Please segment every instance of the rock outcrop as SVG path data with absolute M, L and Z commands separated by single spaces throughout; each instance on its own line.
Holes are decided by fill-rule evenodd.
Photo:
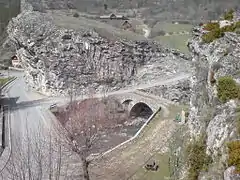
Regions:
M 28 85 L 47 95 L 66 95 L 72 89 L 78 93 L 86 93 L 92 88 L 97 91 L 106 90 L 115 90 L 133 84 L 138 84 L 155 81 L 181 72 L 191 72 L 190 58 L 174 50 L 164 48 L 155 42 L 139 41 L 130 42 L 122 41 L 113 41 L 100 37 L 97 32 L 91 30 L 85 31 L 86 27 L 77 31 L 61 28 L 55 25 L 50 17 L 46 14 L 29 10 L 24 11 L 10 22 L 8 28 L 9 37 L 5 44 L 16 47 L 17 51 L 17 55 L 20 59 L 25 70 L 25 75 Z
M 50 9 L 67 9 L 76 7 L 74 5 L 76 1 L 74 0 L 21 0 L 21 7 L 22 11 L 26 10 L 30 10 L 31 9 L 35 11 L 38 11 L 43 12 Z
M 188 126 L 190 130 L 191 137 L 194 138 L 205 132 L 206 136 L 207 154 L 211 156 L 215 162 L 222 163 L 226 163 L 226 142 L 236 139 L 236 124 L 235 126 L 236 116 L 235 111 L 238 103 L 236 100 L 232 100 L 224 104 L 219 101 L 217 97 L 217 88 L 218 78 L 224 76 L 230 76 L 238 82 L 239 82 L 240 56 L 240 35 L 233 32 L 226 32 L 223 37 L 215 40 L 209 44 L 203 43 L 201 36 L 204 32 L 201 27 L 196 27 L 193 32 L 193 38 L 189 41 L 188 46 L 193 55 L 194 73 L 191 82 L 191 87 L 192 91 L 190 101 L 190 113 L 188 122 Z M 210 169 L 208 176 L 204 175 L 199 179 L 222 179 L 224 169 L 215 168 Z
M 190 79 L 186 79 L 182 80 L 165 85 L 163 85 L 152 87 L 148 89 L 143 89 L 142 91 L 156 95 L 161 97 L 178 103 L 189 104 L 191 93 L 190 82 L 191 84 Z

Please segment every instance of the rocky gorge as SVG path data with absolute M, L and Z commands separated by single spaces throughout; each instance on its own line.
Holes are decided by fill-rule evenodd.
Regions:
M 99 91 L 111 91 L 120 89 L 127 86 L 132 86 L 140 84 L 149 84 L 183 73 L 193 73 L 192 79 L 182 81 L 164 86 L 155 86 L 154 88 L 143 90 L 154 94 L 175 101 L 190 105 L 190 112 L 187 124 L 191 143 L 200 137 L 204 137 L 204 153 L 212 158 L 207 171 L 200 169 L 197 175 L 198 179 L 205 180 L 212 179 L 237 180 L 240 176 L 233 172 L 236 167 L 228 164 L 228 150 L 226 143 L 240 139 L 237 130 L 237 110 L 239 106 L 239 100 L 234 98 L 225 102 L 220 101 L 218 96 L 219 78 L 229 76 L 238 83 L 240 82 L 239 72 L 240 66 L 240 36 L 235 32 L 225 32 L 223 36 L 209 43 L 203 42 L 202 37 L 204 33 L 202 27 L 197 27 L 193 29 L 193 36 L 188 45 L 192 57 L 183 54 L 176 50 L 166 48 L 157 43 L 150 41 L 112 41 L 100 36 L 97 31 L 84 27 L 77 31 L 72 29 L 64 28 L 60 27 L 53 23 L 53 19 L 45 13 L 37 12 L 31 8 L 27 8 L 9 23 L 8 28 L 8 38 L 4 46 L 10 46 L 15 48 L 18 56 L 25 70 L 25 77 L 28 85 L 44 94 L 53 96 L 66 95 L 72 90 L 78 93 L 86 94 L 92 89 Z M 182 176 L 186 176 L 187 172 Z

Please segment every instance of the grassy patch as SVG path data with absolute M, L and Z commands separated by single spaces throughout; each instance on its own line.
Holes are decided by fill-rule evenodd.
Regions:
M 201 171 L 205 170 L 205 172 L 208 168 L 209 164 L 213 163 L 212 162 L 212 160 L 206 153 L 206 146 L 205 137 L 202 137 L 187 146 L 187 152 L 188 156 L 187 158 L 187 162 L 189 167 L 188 176 L 188 180 L 197 180 L 199 175 Z
M 152 157 L 149 161 L 152 160 L 154 160 L 161 165 L 159 165 L 159 170 L 157 171 L 148 171 L 143 167 L 139 169 L 134 177 L 139 180 L 163 180 L 170 177 L 170 172 L 168 163 L 169 159 L 169 154 L 156 154 L 156 155 Z
M 12 79 L 14 78 L 12 77 L 8 77 L 10 78 L 0 78 L 0 86 L 2 86 L 6 83 Z
M 193 27 L 193 25 L 189 24 L 175 24 L 169 23 L 163 22 L 165 23 L 158 23 L 152 28 L 155 30 L 162 30 L 166 32 L 179 32 L 186 31 L 190 32 Z
M 184 53 L 189 53 L 189 52 L 188 48 L 186 44 L 187 42 L 190 37 L 190 35 L 173 35 L 171 36 L 160 36 L 153 38 L 157 41 L 162 42 L 160 43 L 164 44 L 170 48 L 176 49 L 180 49 L 179 50 Z
M 169 158 L 170 154 L 168 153 L 163 154 L 159 153 L 157 153 L 149 159 L 149 161 L 153 160 L 157 161 L 156 162 L 159 166 L 159 170 L 157 171 L 147 171 L 144 167 L 144 165 L 137 170 L 134 175 L 133 179 L 142 180 L 161 180 L 168 179 L 170 176 Z M 141 134 L 137 139 L 137 140 L 134 144 L 135 147 L 139 147 L 141 145 L 141 141 L 144 137 L 148 137 L 153 135 L 153 131 L 158 124 L 162 121 L 163 111 L 160 111 L 155 117 L 144 130 Z M 177 113 L 180 113 L 182 109 L 188 109 L 188 106 L 184 105 L 170 105 L 169 108 L 170 113 L 167 119 L 172 120 L 173 124 L 174 123 L 174 119 Z M 148 142 L 149 141 L 145 142 L 148 143 Z M 147 143 L 146 146 L 148 145 Z
M 236 168 L 236 173 L 240 173 L 240 141 L 238 140 L 230 142 L 227 144 L 228 148 L 228 155 L 229 155 L 228 160 L 228 164 L 229 168 L 231 166 L 235 166 Z
M 236 98 L 240 99 L 240 88 L 232 77 L 226 76 L 222 77 L 221 76 L 218 80 L 217 90 L 218 92 L 217 94 L 219 99 L 224 103 L 231 99 L 236 99 Z

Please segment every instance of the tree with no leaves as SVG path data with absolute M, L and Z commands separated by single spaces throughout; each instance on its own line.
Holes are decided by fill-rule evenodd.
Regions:
M 13 136 L 12 143 L 12 151 L 11 156 L 5 168 L 1 173 L 0 171 L 0 176 L 2 179 L 17 180 L 23 180 L 27 179 L 32 180 L 36 179 L 40 180 L 45 179 L 54 180 L 52 179 L 59 180 L 64 173 L 62 171 L 63 162 L 62 164 L 63 152 L 62 145 L 59 139 L 54 137 L 51 132 L 44 135 L 39 126 L 38 132 L 32 132 L 30 133 L 26 125 L 27 132 L 25 138 L 20 137 L 16 136 Z
M 65 136 L 68 144 L 72 151 L 73 151 L 80 157 L 81 161 L 84 180 L 90 180 L 89 170 L 89 166 L 91 162 L 90 155 L 94 153 L 99 153 L 98 150 L 97 144 L 99 144 L 102 134 L 110 129 L 115 127 L 116 125 L 125 120 L 123 116 L 121 118 L 115 111 L 119 108 L 112 105 L 111 108 L 107 102 L 106 104 L 106 99 L 102 100 L 91 97 L 90 98 L 81 102 L 71 101 L 71 103 L 68 107 L 67 112 L 68 113 L 58 117 L 59 120 L 64 127 L 65 131 Z

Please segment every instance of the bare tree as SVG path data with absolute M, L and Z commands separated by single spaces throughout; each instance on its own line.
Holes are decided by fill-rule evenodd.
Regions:
M 119 123 L 119 119 L 123 119 L 118 116 L 113 110 L 117 110 L 118 106 L 114 106 L 108 107 L 110 106 L 101 99 L 93 98 L 93 96 L 90 96 L 89 99 L 84 100 L 80 102 L 72 101 L 71 99 L 72 105 L 71 103 L 65 111 L 68 111 L 59 116 L 58 115 L 59 120 L 62 124 L 64 126 L 67 143 L 73 152 L 74 152 L 80 157 L 82 165 L 83 176 L 84 180 L 90 180 L 89 170 L 89 166 L 93 159 L 90 158 L 90 155 L 94 153 L 99 153 L 99 148 L 98 146 L 101 139 L 101 135 L 108 131 L 108 130 L 113 128 Z
M 39 132 L 29 132 L 27 126 L 26 128 L 27 132 L 26 133 L 25 139 L 20 138 L 22 137 L 13 136 L 12 143 L 12 153 L 8 163 L 6 167 L 3 172 L 1 172 L 2 179 L 23 180 L 27 179 L 31 180 L 38 179 L 38 180 L 45 179 L 53 180 L 51 179 L 59 180 L 61 176 L 61 171 L 62 171 L 61 167 L 63 166 L 62 159 L 63 156 L 62 145 L 59 139 L 55 138 L 51 133 L 48 133 L 47 136 L 43 136 L 43 132 L 39 128 Z

